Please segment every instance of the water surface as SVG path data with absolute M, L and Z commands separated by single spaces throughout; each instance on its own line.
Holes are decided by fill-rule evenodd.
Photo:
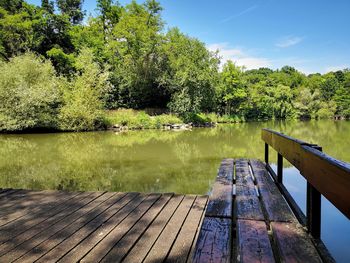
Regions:
M 205 128 L 188 131 L 159 131 L 155 130 L 131 131 L 125 133 L 103 132 L 78 133 L 33 134 L 0 135 L 0 188 L 91 190 L 154 192 L 168 192 L 202 194 L 208 193 L 215 178 L 221 160 L 226 157 L 235 158 L 256 158 L 263 159 L 264 145 L 260 138 L 261 128 L 270 128 L 307 142 L 319 144 L 327 154 L 350 163 L 350 122 L 342 121 L 311 121 L 309 122 L 282 122 L 248 123 L 229 125 L 221 125 L 214 129 Z M 327 201 L 322 199 L 322 237 L 328 247 L 339 262 L 350 262 L 350 254 L 347 250 L 350 243 L 350 222 Z M 305 211 L 305 181 L 295 168 L 285 162 L 284 183 L 303 210 Z M 276 154 L 271 149 L 271 159 L 274 163 Z

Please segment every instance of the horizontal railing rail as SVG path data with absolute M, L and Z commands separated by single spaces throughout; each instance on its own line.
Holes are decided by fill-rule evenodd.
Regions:
M 278 186 L 282 192 L 301 223 L 306 224 L 311 234 L 316 238 L 320 238 L 321 218 L 321 195 L 328 199 L 333 205 L 350 220 L 350 164 L 337 160 L 322 152 L 322 148 L 318 145 L 305 142 L 268 129 L 262 129 L 262 138 L 265 143 L 265 157 L 266 167 L 274 178 Z M 307 206 L 306 217 L 292 198 L 283 184 L 283 157 L 298 169 L 307 182 Z M 273 170 L 269 164 L 269 145 L 277 152 L 277 175 Z

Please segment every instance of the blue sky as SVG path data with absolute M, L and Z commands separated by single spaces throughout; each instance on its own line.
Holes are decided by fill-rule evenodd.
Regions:
M 248 69 L 262 67 L 278 68 L 287 65 L 293 66 L 306 73 L 319 72 L 324 73 L 328 71 L 346 68 L 350 68 L 350 0 L 344 0 L 281 0 L 160 0 L 163 7 L 163 17 L 166 22 L 166 28 L 176 26 L 189 35 L 198 38 L 206 44 L 209 49 L 219 49 L 223 60 L 231 59 L 239 65 L 245 65 Z M 96 0 L 85 0 L 84 9 L 89 13 L 95 14 Z M 30 3 L 40 4 L 40 0 L 29 0 Z M 124 4 L 131 1 L 120 0 L 120 4 Z

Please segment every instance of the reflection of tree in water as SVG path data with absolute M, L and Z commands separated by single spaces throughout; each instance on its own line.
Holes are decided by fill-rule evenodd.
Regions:
M 348 137 L 350 133 L 350 122 L 317 121 L 303 122 L 262 122 L 225 125 L 221 125 L 212 129 L 194 129 L 190 131 L 179 132 L 154 130 L 138 131 L 131 131 L 121 134 L 109 132 L 38 134 L 0 135 L 0 187 L 40 189 L 99 190 L 155 192 L 206 193 L 214 179 L 221 161 L 224 157 L 238 158 L 242 157 L 263 159 L 264 149 L 264 144 L 261 139 L 261 129 L 266 127 L 279 131 L 296 138 L 309 142 L 317 143 L 323 147 L 325 152 L 339 159 L 350 162 L 350 141 Z M 271 161 L 276 160 L 276 154 L 271 150 Z M 290 167 L 288 163 L 284 162 L 285 167 Z

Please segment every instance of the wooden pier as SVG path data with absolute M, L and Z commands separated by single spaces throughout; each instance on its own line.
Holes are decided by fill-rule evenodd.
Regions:
M 209 200 L 194 256 L 193 262 L 323 262 L 316 246 L 304 227 L 298 221 L 262 162 L 256 160 L 234 159 L 225 159 L 222 163 L 212 194 Z
M 321 193 L 329 200 L 346 216 L 350 218 L 350 166 L 323 154 L 319 146 L 305 143 L 275 132 L 264 130 L 261 137 L 265 142 L 265 162 L 248 159 L 223 159 L 209 197 L 194 195 L 93 192 L 37 191 L 6 189 L 0 190 L 0 262 L 189 262 L 335 262 L 320 239 L 320 229 Z M 283 158 L 287 159 L 300 171 L 307 181 L 307 212 L 305 216 L 283 185 Z M 277 173 L 269 166 L 269 145 L 277 151 L 278 159 Z
M 207 201 L 207 196 L 164 194 L 119 193 L 105 192 L 74 192 L 52 191 L 31 191 L 7 189 L 0 191 L 0 262 L 126 262 L 161 262 L 165 260 L 169 262 L 186 262 L 190 255 Z

